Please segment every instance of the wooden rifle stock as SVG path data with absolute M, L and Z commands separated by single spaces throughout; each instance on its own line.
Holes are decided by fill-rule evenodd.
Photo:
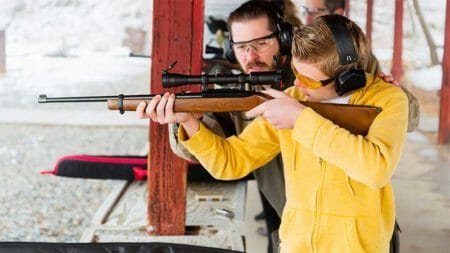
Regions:
M 337 125 L 348 130 L 352 133 L 358 135 L 367 135 L 370 126 L 375 118 L 381 110 L 380 108 L 368 106 L 340 104 L 325 103 L 304 101 L 300 101 L 303 105 L 310 107 L 322 116 L 330 120 Z M 271 98 L 262 94 L 256 94 L 246 97 L 209 97 L 187 98 L 179 98 L 175 99 L 174 112 L 226 112 L 247 111 L 253 108 Z M 144 99 L 124 99 L 122 102 L 122 107 L 124 111 L 135 111 L 138 104 Z M 119 110 L 119 99 L 108 99 L 107 101 L 109 110 Z

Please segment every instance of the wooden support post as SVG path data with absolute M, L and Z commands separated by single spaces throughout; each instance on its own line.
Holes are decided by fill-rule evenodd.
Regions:
M 203 25 L 204 7 L 203 0 L 165 0 L 163 1 L 153 1 L 153 26 L 151 82 L 150 93 L 163 93 L 168 90 L 162 88 L 161 77 L 162 71 L 168 67 L 174 60 L 178 62 L 173 70 L 178 73 L 191 74 L 201 74 L 202 62 L 203 32 Z M 151 122 L 149 136 L 150 147 L 148 181 L 148 207 L 147 214 L 148 222 L 147 233 L 154 235 L 183 235 L 185 231 L 186 185 L 186 162 L 176 157 L 171 151 L 169 143 L 167 125 L 161 125 Z M 193 90 L 192 87 L 173 88 L 169 92 L 178 92 L 188 89 Z
M 440 92 L 440 116 L 439 121 L 438 144 L 450 144 L 450 30 L 450 3 L 447 3 L 446 10 L 445 36 L 444 43 L 444 52 L 442 64 L 442 69 L 443 75 L 442 84 Z
M 372 32 L 373 14 L 373 10 L 374 0 L 367 0 L 367 4 L 366 21 L 366 35 L 370 44 L 371 44 L 372 38 Z
M 5 30 L 0 30 L 0 77 L 1 77 L 5 74 L 6 70 L 6 41 Z
M 394 40 L 393 55 L 393 59 L 391 71 L 392 74 L 395 79 L 401 81 L 403 76 L 402 59 L 402 49 L 403 27 L 403 0 L 395 0 L 395 10 L 394 33 Z

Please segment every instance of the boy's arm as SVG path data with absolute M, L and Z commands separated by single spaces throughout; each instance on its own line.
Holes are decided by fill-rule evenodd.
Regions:
M 269 123 L 260 117 L 250 123 L 239 136 L 232 136 L 226 139 L 216 135 L 200 123 L 199 130 L 192 135 L 190 129 L 185 129 L 186 125 L 182 124 L 179 130 L 178 134 L 180 142 L 186 147 L 188 151 L 195 155 L 200 163 L 208 170 L 213 177 L 224 180 L 232 180 L 241 178 L 270 161 L 280 152 L 277 131 L 270 127 Z
M 407 117 L 408 103 L 405 95 L 399 88 L 385 86 L 387 87 L 383 93 L 373 94 L 377 100 L 384 100 L 374 106 L 382 107 L 382 111 L 374 120 L 366 136 L 354 135 L 345 129 L 341 128 L 330 121 L 324 118 L 309 108 L 302 111 L 296 122 L 294 127 L 293 138 L 303 145 L 311 150 L 314 154 L 328 162 L 342 169 L 351 178 L 374 188 L 378 188 L 382 187 L 389 182 L 391 176 L 400 159 L 401 154 L 406 136 Z
M 197 161 L 194 155 L 191 154 L 180 142 L 178 136 L 179 124 L 168 124 L 169 136 L 169 141 L 172 152 L 179 157 L 186 160 L 193 161 Z M 216 134 L 220 136 L 225 137 L 224 131 L 222 127 L 218 121 L 212 113 L 205 113 L 201 120 L 204 125 L 209 129 Z

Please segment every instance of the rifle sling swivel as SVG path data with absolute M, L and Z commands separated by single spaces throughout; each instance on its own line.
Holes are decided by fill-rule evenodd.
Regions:
M 124 96 L 123 94 L 119 94 L 118 97 L 118 109 L 120 113 L 120 114 L 124 114 L 125 110 L 124 112 L 123 104 Z

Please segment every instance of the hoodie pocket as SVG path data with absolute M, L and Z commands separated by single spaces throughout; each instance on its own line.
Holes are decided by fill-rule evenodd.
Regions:
M 361 253 L 367 252 L 363 249 L 358 235 L 358 231 L 356 222 L 356 218 L 352 217 L 349 217 L 345 218 L 345 229 L 346 233 L 347 241 L 352 251 L 352 252 Z

